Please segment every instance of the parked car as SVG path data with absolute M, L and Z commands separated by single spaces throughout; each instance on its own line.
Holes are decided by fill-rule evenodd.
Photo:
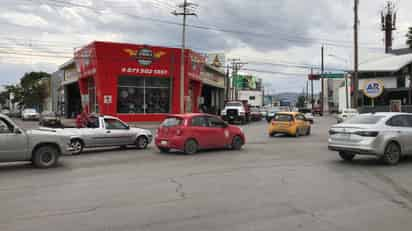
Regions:
M 342 113 L 338 114 L 337 119 L 337 123 L 341 123 L 348 119 L 353 118 L 351 117 L 358 116 L 359 114 L 359 112 L 355 109 L 344 109 L 343 108 Z
M 310 135 L 311 131 L 311 125 L 309 121 L 305 118 L 304 114 L 297 112 L 278 112 L 270 122 L 268 130 L 269 136 L 273 136 L 279 133 L 281 134 L 285 134 L 297 137 L 304 135 Z
M 252 121 L 261 121 L 262 119 L 261 111 L 258 109 L 260 108 L 254 107 L 250 109 L 250 117 Z
M 161 152 L 168 152 L 173 149 L 182 151 L 187 154 L 191 154 L 195 153 L 199 150 L 208 149 L 228 148 L 238 150 L 245 144 L 245 136 L 241 128 L 236 126 L 230 125 L 221 119 L 215 116 L 206 114 L 180 114 L 178 115 L 172 115 L 165 119 L 157 131 L 155 139 L 155 143 Z
M 61 125 L 61 121 L 59 116 L 57 116 L 55 112 L 47 111 L 41 113 L 40 118 L 39 125 L 42 126 L 59 126 Z
M 40 115 L 36 110 L 36 109 L 31 108 L 27 108 L 22 111 L 22 115 L 21 116 L 22 120 L 38 120 L 40 119 Z
M 323 111 L 320 105 L 315 106 L 312 110 L 312 114 L 315 115 L 323 116 Z
M 376 156 L 381 159 L 387 164 L 394 165 L 400 161 L 402 156 L 412 155 L 412 114 L 402 113 L 373 113 L 371 114 L 362 114 L 358 116 L 350 118 L 342 123 L 332 126 L 329 131 L 329 135 L 328 146 L 330 150 L 337 151 L 342 159 L 346 161 L 351 161 L 357 155 L 371 155 Z
M 305 113 L 304 115 L 307 121 L 309 121 L 312 125 L 314 122 L 314 117 L 312 113 Z
M 59 157 L 64 154 L 69 154 L 72 150 L 70 143 L 70 137 L 64 135 L 54 130 L 45 130 L 41 129 L 29 130 L 26 131 L 20 128 L 7 116 L 0 114 L 0 162 L 31 161 L 37 168 L 46 168 L 55 166 L 58 162 Z
M 261 116 L 262 118 L 266 118 L 268 111 L 266 107 L 261 107 L 260 110 Z
M 1 112 L 1 114 L 8 116 L 10 116 L 10 110 L 8 109 L 2 109 Z
M 86 128 L 70 128 L 56 129 L 71 137 L 71 144 L 73 148 L 73 154 L 76 155 L 81 153 L 84 148 L 104 147 L 113 146 L 119 146 L 124 148 L 129 145 L 133 145 L 139 149 L 145 149 L 151 142 L 153 137 L 151 131 L 144 129 L 131 127 L 116 117 L 108 116 L 93 116 L 93 115 L 88 118 L 88 123 Z
M 242 124 L 244 124 L 250 121 L 250 109 L 247 101 L 227 101 L 224 108 L 221 112 L 222 119 L 229 122 L 239 122 Z

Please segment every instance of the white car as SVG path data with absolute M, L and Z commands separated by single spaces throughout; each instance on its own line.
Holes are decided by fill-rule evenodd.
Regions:
M 40 115 L 36 110 L 36 109 L 31 108 L 27 108 L 22 111 L 22 120 L 38 120 L 40 119 Z
M 131 127 L 116 117 L 108 116 L 90 116 L 86 128 L 74 128 L 54 129 L 61 133 L 71 137 L 71 145 L 73 149 L 73 154 L 80 154 L 84 148 L 105 147 L 114 146 L 127 147 L 128 145 L 132 145 L 139 149 L 145 149 L 152 142 L 153 136 L 149 130 Z
M 304 115 L 308 122 L 309 121 L 312 125 L 314 122 L 314 117 L 312 113 L 305 113 Z
M 359 115 L 359 112 L 355 109 L 343 109 L 342 113 L 340 113 L 337 117 L 337 123 L 341 123 L 347 120 L 348 119 Z

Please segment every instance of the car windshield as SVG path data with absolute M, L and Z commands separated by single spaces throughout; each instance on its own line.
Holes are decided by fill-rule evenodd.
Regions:
M 225 105 L 231 107 L 235 107 L 242 106 L 242 103 L 238 102 L 229 102 Z
M 385 118 L 385 116 L 371 115 L 359 115 L 361 116 L 356 116 L 351 118 L 344 122 L 346 124 L 374 124 L 378 123 L 381 119 Z
M 160 125 L 163 127 L 172 127 L 177 126 L 182 124 L 183 120 L 183 119 L 175 117 L 170 117 L 163 121 L 164 122 Z
M 288 122 L 293 120 L 293 116 L 292 115 L 284 114 L 276 114 L 274 118 L 273 119 L 274 121 L 287 122 Z
M 36 110 L 34 109 L 26 109 L 25 108 L 24 113 L 36 113 Z
M 51 111 L 47 112 L 43 112 L 42 115 L 43 116 L 53 117 L 57 115 L 56 114 L 55 112 L 49 112 Z

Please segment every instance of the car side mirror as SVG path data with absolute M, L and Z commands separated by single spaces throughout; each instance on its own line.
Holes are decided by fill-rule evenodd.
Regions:
M 18 128 L 14 128 L 13 133 L 16 134 L 22 134 L 22 131 Z

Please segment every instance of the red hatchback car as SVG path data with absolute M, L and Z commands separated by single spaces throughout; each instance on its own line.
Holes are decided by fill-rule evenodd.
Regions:
M 228 148 L 238 150 L 245 144 L 245 136 L 242 130 L 236 126 L 229 125 L 218 117 L 206 114 L 182 114 L 178 115 L 172 115 L 166 118 L 157 131 L 155 139 L 155 143 L 161 152 L 168 152 L 172 149 L 175 149 L 183 151 L 187 154 L 192 154 L 202 149 L 211 149 Z

